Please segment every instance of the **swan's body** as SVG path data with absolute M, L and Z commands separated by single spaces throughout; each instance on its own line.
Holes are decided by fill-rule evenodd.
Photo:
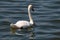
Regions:
M 26 28 L 32 26 L 33 26 L 34 23 L 32 18 L 31 13 L 30 11 L 33 10 L 32 7 L 32 5 L 29 5 L 28 8 L 28 14 L 30 21 L 22 21 L 24 20 L 20 21 L 21 20 L 18 21 L 14 24 L 10 24 L 12 32 L 14 33 L 16 29 Z
M 15 25 L 19 28 L 24 27 L 22 28 L 26 28 L 32 25 L 30 22 L 26 21 L 17 21 L 16 24 L 13 25 Z

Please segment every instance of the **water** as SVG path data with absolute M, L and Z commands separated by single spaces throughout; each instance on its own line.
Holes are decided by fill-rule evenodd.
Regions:
M 0 0 L 0 40 L 60 40 L 60 0 L 8 0 L 10 1 L 6 0 Z M 14 23 L 19 20 L 29 20 L 27 13 L 27 7 L 30 3 L 31 4 L 34 6 L 35 11 L 33 13 L 32 11 L 32 16 L 34 20 L 35 24 L 36 22 L 36 27 L 35 25 L 33 29 L 35 30 L 31 31 L 34 32 L 34 36 L 32 33 L 30 34 L 28 31 L 27 34 L 23 35 L 11 35 L 10 32 L 10 23 Z M 32 39 L 29 35 L 33 35 L 33 37 Z M 25 33 L 27 32 L 22 32 Z

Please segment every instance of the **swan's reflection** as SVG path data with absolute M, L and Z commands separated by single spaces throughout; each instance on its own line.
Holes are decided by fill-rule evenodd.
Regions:
M 22 35 L 26 37 L 31 40 L 33 40 L 35 36 L 34 29 L 34 28 L 29 29 L 31 30 L 23 29 L 24 30 L 18 29 L 15 34 L 18 35 Z

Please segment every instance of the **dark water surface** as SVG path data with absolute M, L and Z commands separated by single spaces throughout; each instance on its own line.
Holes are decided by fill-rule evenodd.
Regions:
M 60 40 L 60 0 L 0 0 L 0 40 L 56 40 Z M 36 26 L 34 26 L 34 30 L 31 32 L 34 32 L 35 36 L 32 36 L 35 38 L 31 39 L 33 38 L 30 39 L 30 37 L 29 35 L 28 37 L 29 33 L 24 35 L 11 35 L 10 32 L 10 23 L 14 23 L 19 20 L 29 20 L 27 13 L 27 7 L 30 3 L 31 4 L 34 6 L 35 11 L 33 13 L 32 11 L 32 16 L 34 20 L 34 21 L 36 24 Z

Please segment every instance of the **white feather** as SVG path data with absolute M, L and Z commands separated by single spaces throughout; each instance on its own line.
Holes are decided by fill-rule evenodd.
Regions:
M 26 21 L 17 21 L 16 24 L 13 24 L 20 28 L 21 27 L 25 28 L 30 26 L 32 24 L 30 22 Z

